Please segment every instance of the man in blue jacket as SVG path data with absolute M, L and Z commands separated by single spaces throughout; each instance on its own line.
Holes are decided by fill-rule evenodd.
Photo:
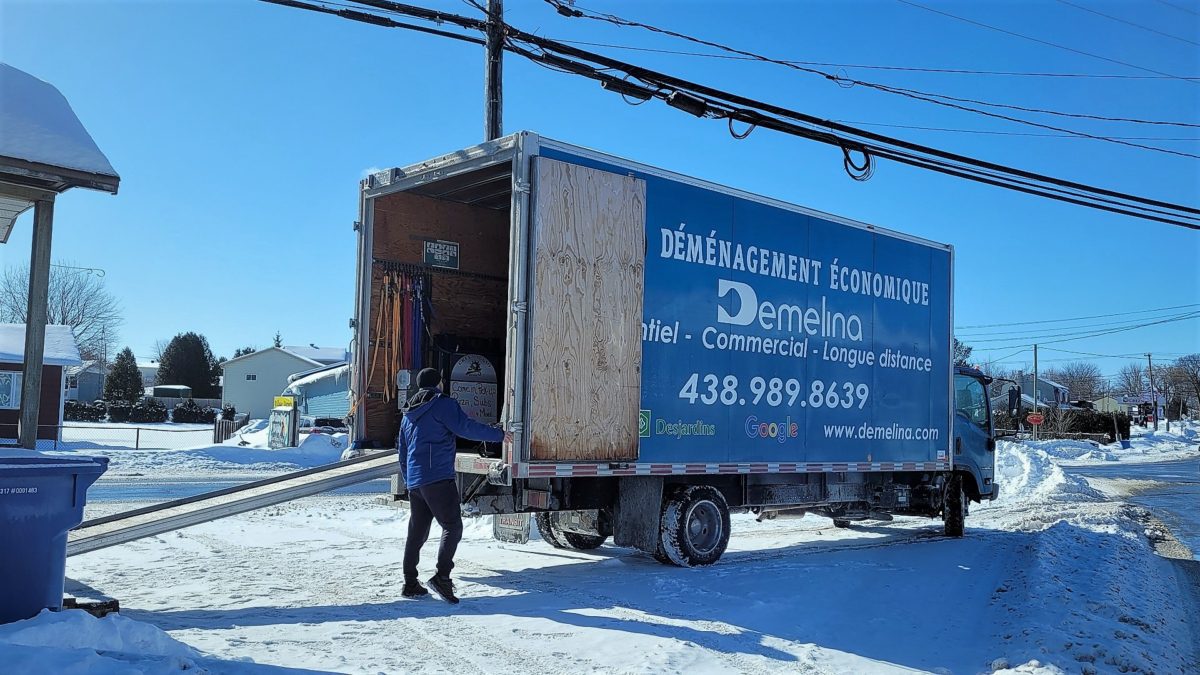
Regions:
M 417 567 L 421 548 L 427 541 L 434 518 L 443 530 L 437 561 L 437 573 L 427 581 L 431 589 L 449 603 L 458 603 L 450 577 L 455 552 L 463 531 L 459 493 L 455 479 L 456 437 L 489 442 L 512 441 L 511 433 L 473 421 L 456 400 L 442 393 L 440 373 L 430 367 L 418 372 L 417 382 L 419 389 L 406 403 L 397 444 L 410 501 L 410 517 L 403 561 L 404 584 L 402 595 L 409 598 L 421 597 L 429 593 L 418 581 Z

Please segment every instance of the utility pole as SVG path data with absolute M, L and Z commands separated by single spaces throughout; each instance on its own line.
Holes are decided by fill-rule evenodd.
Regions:
M 1033 412 L 1038 413 L 1039 398 L 1038 375 L 1038 344 L 1033 344 L 1033 387 L 1034 407 Z M 1033 439 L 1038 441 L 1038 430 L 1040 425 L 1033 425 Z
M 485 77 L 485 140 L 490 141 L 501 137 L 503 133 L 502 116 L 502 76 L 504 33 L 503 22 L 503 0 L 488 0 L 487 21 Z
M 1154 430 L 1158 431 L 1159 415 L 1153 375 L 1153 368 L 1151 354 L 1147 352 L 1150 391 L 1149 392 L 1154 418 Z

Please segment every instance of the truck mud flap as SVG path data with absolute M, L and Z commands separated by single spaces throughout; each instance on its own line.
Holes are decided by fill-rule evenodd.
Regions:
M 529 541 L 531 516 L 527 513 L 518 513 L 514 514 L 498 514 L 493 517 L 493 538 L 499 541 L 511 543 L 525 544 Z

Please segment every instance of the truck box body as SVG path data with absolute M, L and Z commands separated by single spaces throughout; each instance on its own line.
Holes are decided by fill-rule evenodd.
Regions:
M 516 432 L 516 441 L 499 460 L 511 478 L 682 474 L 937 471 L 951 469 L 952 407 L 951 325 L 953 250 L 949 247 L 523 133 L 408 167 L 382 172 L 364 180 L 352 383 L 355 437 L 360 441 L 394 445 L 402 387 L 396 389 L 396 370 L 414 370 L 447 353 L 486 353 L 500 379 L 496 418 Z M 428 285 L 428 299 L 406 313 L 385 286 L 418 278 Z

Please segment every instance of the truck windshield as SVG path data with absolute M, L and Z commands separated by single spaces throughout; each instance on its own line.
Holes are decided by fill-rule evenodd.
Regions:
M 975 378 L 963 375 L 955 375 L 955 391 L 956 409 L 959 414 L 963 415 L 980 427 L 987 428 L 988 422 L 988 409 L 985 389 L 982 383 Z

